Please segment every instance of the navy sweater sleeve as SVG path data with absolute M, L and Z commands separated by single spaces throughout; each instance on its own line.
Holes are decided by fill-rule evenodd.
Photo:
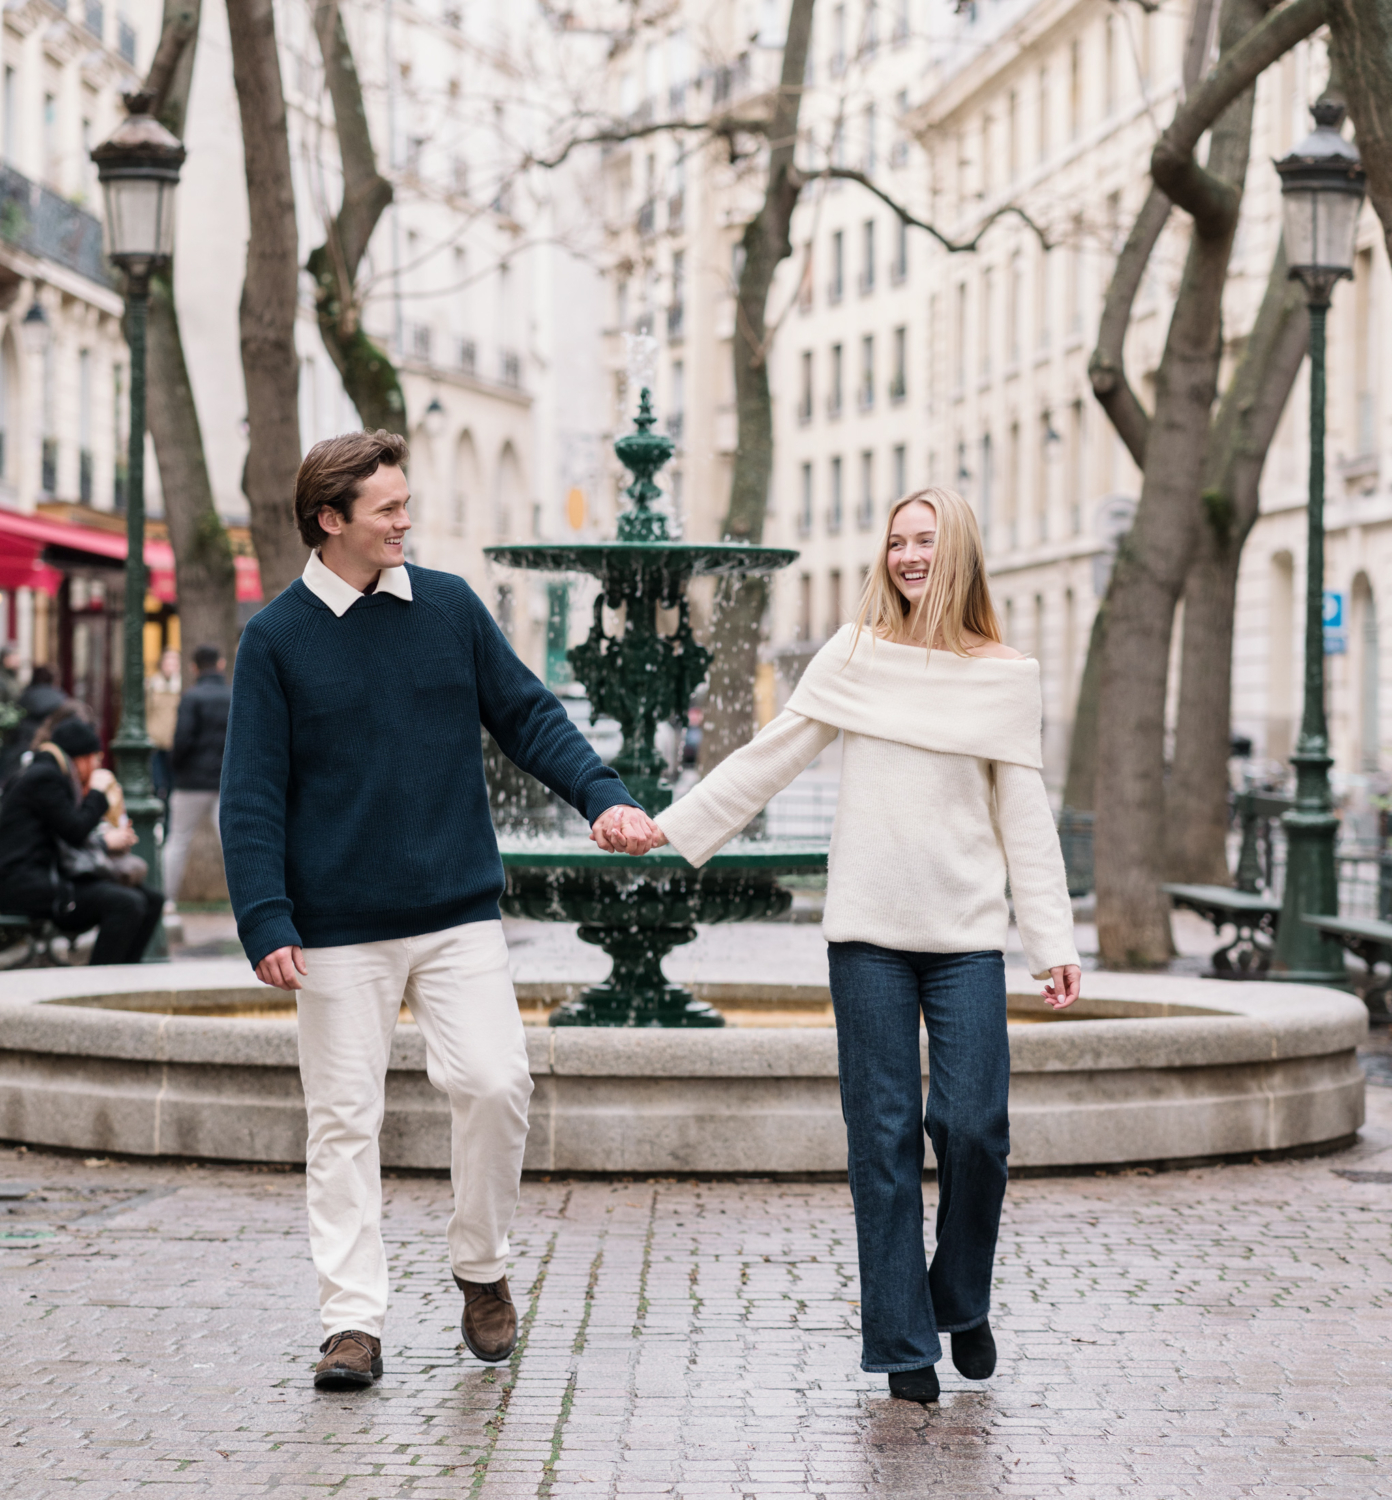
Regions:
M 286 884 L 286 805 L 290 774 L 290 716 L 285 693 L 270 646 L 253 621 L 244 633 L 237 657 L 220 792 L 219 818 L 230 897 L 237 919 L 239 936 L 253 966 L 279 947 L 301 945 Z
M 560 795 L 591 824 L 614 804 L 639 807 L 616 772 L 604 764 L 567 715 L 560 701 L 521 661 L 481 601 L 470 591 L 467 596 L 481 721 L 511 761 Z

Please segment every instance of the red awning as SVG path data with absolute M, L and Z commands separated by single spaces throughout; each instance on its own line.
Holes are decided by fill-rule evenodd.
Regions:
M 53 596 L 62 581 L 62 573 L 43 558 L 47 547 L 84 554 L 107 563 L 124 563 L 128 551 L 125 535 L 0 508 L 0 588 L 33 587 Z M 173 548 L 165 541 L 152 540 L 145 542 L 144 554 L 150 591 L 166 603 L 176 603 Z M 255 558 L 236 556 L 236 594 L 238 601 L 258 601 L 262 598 L 258 566 Z

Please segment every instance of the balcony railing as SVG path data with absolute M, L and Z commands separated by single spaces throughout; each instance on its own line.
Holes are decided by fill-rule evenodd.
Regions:
M 505 386 L 516 389 L 521 386 L 521 359 L 518 353 L 510 351 L 503 351 L 501 355 L 501 383 Z
M 796 410 L 798 423 L 802 426 L 809 425 L 813 419 L 813 401 L 810 393 L 803 396 L 798 403 Z
M 873 381 L 865 380 L 860 386 L 858 392 L 858 403 L 860 410 L 865 411 L 872 409 L 875 403 L 875 395 Z
M 870 295 L 875 289 L 875 275 L 873 266 L 863 269 L 858 278 L 858 288 L 861 296 Z
M 476 374 L 477 364 L 477 349 L 475 341 L 471 338 L 462 338 L 458 340 L 457 353 L 457 364 L 462 371 L 471 375 Z
M 842 399 L 840 391 L 834 391 L 827 399 L 827 414 L 829 418 L 836 419 L 841 416 L 843 407 Z
M 829 303 L 836 304 L 843 300 L 844 292 L 844 283 L 841 277 L 837 277 L 828 282 L 827 297 Z
M 856 521 L 858 529 L 862 531 L 869 531 L 874 525 L 874 503 L 872 497 L 864 497 L 858 506 L 856 512 Z
M 680 411 L 675 411 L 668 414 L 666 421 L 667 434 L 675 442 L 680 443 L 683 435 L 684 423 L 684 413 Z
M 902 371 L 896 373 L 889 382 L 888 393 L 890 401 L 894 403 L 902 402 L 906 396 L 906 378 Z
M 843 518 L 840 506 L 833 506 L 828 509 L 826 516 L 826 528 L 829 535 L 839 534 L 842 528 Z
M 0 239 L 35 257 L 52 261 L 105 287 L 111 284 L 102 248 L 102 228 L 98 219 L 47 188 L 33 182 L 8 166 L 0 166 Z

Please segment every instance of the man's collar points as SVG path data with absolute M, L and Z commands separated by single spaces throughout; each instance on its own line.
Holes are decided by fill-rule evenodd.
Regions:
M 340 618 L 365 595 L 324 563 L 317 549 L 310 551 L 302 576 L 306 588 Z M 382 569 L 378 576 L 375 593 L 389 593 L 409 603 L 413 596 L 408 570 L 404 564 L 397 567 Z

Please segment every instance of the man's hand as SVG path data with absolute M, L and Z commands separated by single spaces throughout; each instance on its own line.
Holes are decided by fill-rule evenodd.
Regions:
M 1054 966 L 1050 971 L 1050 979 L 1042 993 L 1047 1004 L 1056 1011 L 1066 1008 L 1072 1004 L 1079 998 L 1081 985 L 1081 971 L 1078 965 Z
M 256 967 L 255 975 L 264 983 L 290 992 L 303 988 L 297 975 L 307 975 L 307 968 L 302 948 L 298 946 L 283 946 L 264 957 Z
M 640 857 L 667 840 L 655 823 L 639 809 L 626 805 L 618 805 L 608 808 L 592 825 L 590 837 L 605 852 L 621 852 Z

